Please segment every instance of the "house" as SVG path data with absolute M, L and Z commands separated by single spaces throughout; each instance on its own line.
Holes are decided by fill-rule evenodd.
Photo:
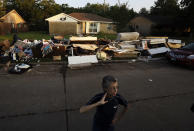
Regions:
M 11 11 L 2 17 L 0 19 L 0 33 L 2 34 L 6 33 L 19 32 L 27 31 L 28 29 L 27 24 L 26 26 L 26 21 L 14 10 Z
M 174 28 L 173 26 L 173 22 L 174 22 L 172 18 L 173 17 L 161 16 L 138 16 L 130 20 L 129 25 L 129 29 L 130 27 L 132 31 L 134 31 L 138 32 L 142 35 L 149 35 L 153 34 L 158 35 L 156 34 L 161 35 L 159 34 L 163 35 L 168 34 L 166 33 L 172 32 L 173 28 Z
M 115 29 L 116 27 L 113 21 L 110 19 L 105 18 L 94 14 L 86 13 L 73 13 L 69 14 L 61 13 L 59 14 L 54 16 L 46 19 L 44 20 L 48 21 L 49 25 L 49 30 L 50 34 L 58 34 L 62 35 L 69 34 L 97 34 L 100 32 L 112 34 L 116 33 Z

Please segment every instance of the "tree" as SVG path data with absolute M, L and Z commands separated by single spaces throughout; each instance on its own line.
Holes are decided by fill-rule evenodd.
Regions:
M 188 7 L 192 5 L 193 5 L 193 0 L 181 0 L 181 3 L 182 7 Z
M 61 12 L 61 7 L 57 4 L 56 4 L 54 0 L 43 0 L 39 3 L 39 7 L 42 13 L 42 16 L 44 19 L 57 14 Z
M 0 0 L 0 17 L 4 15 L 5 15 L 6 11 L 3 3 L 3 0 Z
M 149 15 L 149 11 L 145 8 L 141 8 L 143 9 L 140 9 L 139 14 L 141 15 L 148 16 Z
M 178 14 L 176 13 L 178 13 L 180 9 L 178 4 L 178 0 L 157 0 L 155 3 L 155 5 L 151 7 L 151 14 L 154 15 L 159 15 L 170 16 L 174 16 Z
M 114 21 L 117 23 L 117 30 L 118 32 L 125 31 L 126 31 L 127 28 L 126 28 L 128 24 L 130 19 L 134 17 L 137 14 L 132 10 L 134 9 L 128 9 L 126 4 L 123 4 L 119 6 L 118 5 L 112 6 L 110 8 L 109 15 L 113 20 Z
M 104 3 L 105 4 L 93 4 L 87 3 L 85 7 L 81 9 L 84 10 L 82 11 L 88 13 L 89 12 L 95 14 L 97 14 L 102 16 L 106 16 L 106 14 L 109 9 L 109 5 Z
M 62 8 L 60 5 L 56 4 L 54 0 L 5 0 L 5 4 L 6 4 L 7 11 L 14 9 L 22 16 L 29 26 L 31 30 L 42 30 L 46 29 L 45 23 L 45 19 L 52 16 L 62 12 Z
M 13 9 L 14 9 L 22 16 L 29 26 L 31 31 L 32 30 L 44 30 L 48 29 L 46 24 L 45 19 L 63 12 L 67 14 L 74 12 L 78 12 L 91 13 L 99 15 L 104 17 L 109 18 L 116 22 L 118 31 L 120 31 L 125 28 L 131 18 L 135 16 L 135 12 L 131 9 L 128 8 L 128 2 L 118 5 L 110 6 L 106 3 L 102 4 L 93 4 L 87 3 L 86 7 L 78 8 L 69 7 L 68 4 L 64 4 L 60 5 L 56 4 L 54 0 L 4 0 L 5 6 L 7 10 L 6 9 L 7 12 Z
M 181 11 L 181 15 L 180 15 L 181 17 L 184 21 L 181 23 L 186 27 L 187 27 L 191 28 L 191 32 L 194 32 L 194 13 L 193 15 L 194 9 L 194 1 L 192 0 L 181 0 L 180 4 L 181 3 L 182 10 Z

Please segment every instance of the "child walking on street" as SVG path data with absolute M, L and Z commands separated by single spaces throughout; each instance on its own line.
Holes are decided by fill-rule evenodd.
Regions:
M 117 79 L 112 76 L 108 76 L 110 75 L 103 77 L 102 83 L 103 93 L 98 94 L 93 97 L 88 103 L 80 108 L 80 113 L 83 113 L 88 111 L 94 108 L 96 108 L 96 112 L 94 116 L 92 130 L 95 131 L 114 131 L 114 126 L 117 121 L 120 120 L 123 115 L 124 115 L 128 108 L 128 104 L 126 100 L 120 95 L 116 92 L 118 92 L 118 83 Z M 124 108 L 120 114 L 118 115 L 116 115 L 117 109 L 119 105 L 125 106 L 124 107 Z

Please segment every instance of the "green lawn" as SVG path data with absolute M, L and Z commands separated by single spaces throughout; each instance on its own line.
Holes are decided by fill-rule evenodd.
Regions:
M 45 39 L 49 39 L 52 37 L 50 35 L 44 32 L 25 32 L 23 33 L 17 33 L 18 37 L 22 39 L 39 40 Z M 13 35 L 15 34 L 9 34 L 7 35 L 0 35 L 0 40 L 4 40 L 7 39 L 11 41 L 13 39 Z
M 38 32 L 31 32 L 17 33 L 18 37 L 22 39 L 36 40 L 40 40 L 45 39 L 47 40 L 51 38 L 51 37 L 48 33 L 40 31 Z M 93 35 L 99 38 L 102 38 L 114 40 L 116 39 L 116 34 L 103 34 L 101 33 L 97 35 Z M 12 41 L 13 37 L 14 34 L 10 34 L 6 35 L 0 35 L 0 41 L 8 39 L 8 40 Z M 67 40 L 69 37 L 69 35 L 64 36 Z
M 18 33 L 16 34 L 20 37 L 19 38 L 23 39 L 36 40 L 40 40 L 45 39 L 47 40 L 51 38 L 51 37 L 47 32 L 39 31 L 34 32 L 30 31 L 32 32 Z M 91 36 L 96 36 L 98 39 L 101 38 L 113 40 L 116 40 L 116 36 L 118 35 L 114 34 L 108 34 L 100 33 L 97 35 L 93 35 Z M 186 43 L 187 44 L 193 42 L 194 42 L 194 37 L 177 37 L 173 39 L 179 39 Z M 10 34 L 6 35 L 0 35 L 0 41 L 8 39 L 8 40 L 12 41 L 13 37 L 14 34 Z M 69 35 L 65 35 L 67 36 L 63 36 L 67 39 L 69 39 Z
M 97 35 L 95 35 L 98 39 L 101 38 L 113 40 L 116 40 L 117 34 L 108 34 L 100 33 Z

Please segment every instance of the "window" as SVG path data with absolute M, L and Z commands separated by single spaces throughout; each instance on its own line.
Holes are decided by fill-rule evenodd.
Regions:
M 140 26 L 136 25 L 136 29 L 139 29 L 139 27 Z
M 64 17 L 59 19 L 62 21 L 65 21 L 66 19 L 66 17 Z
M 113 28 L 112 24 L 108 24 L 107 27 L 108 30 L 112 30 Z
M 90 23 L 89 30 L 90 33 L 96 33 L 97 31 L 97 23 Z
M 18 26 L 18 28 L 21 28 L 21 23 L 19 23 Z
M 13 22 L 12 24 L 12 28 L 15 28 L 15 26 Z

